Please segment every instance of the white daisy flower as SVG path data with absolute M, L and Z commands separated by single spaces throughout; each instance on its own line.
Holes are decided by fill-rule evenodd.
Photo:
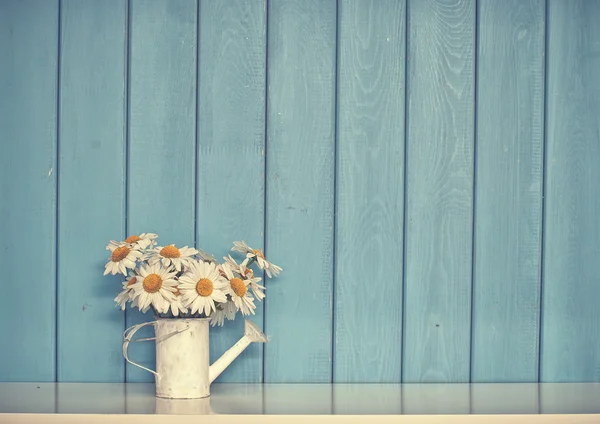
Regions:
M 249 280 L 244 280 L 233 274 L 230 265 L 225 264 L 221 267 L 229 283 L 229 287 L 227 287 L 227 292 L 231 297 L 232 300 L 243 315 L 247 315 L 254 314 L 256 307 L 253 299 L 248 290 Z
M 225 263 L 230 265 L 230 267 L 234 270 L 239 268 L 240 266 L 235 260 L 235 259 L 230 256 L 232 255 L 227 255 L 229 256 L 223 257 Z
M 126 304 L 127 302 L 131 300 L 130 297 L 130 291 L 128 287 L 127 289 L 127 282 L 123 282 L 123 290 L 116 296 L 114 300 L 117 304 L 114 306 L 118 306 L 122 309 L 120 310 L 125 310 Z
M 164 267 L 168 268 L 174 266 L 177 271 L 181 271 L 183 266 L 188 266 L 194 261 L 192 257 L 198 253 L 196 249 L 186 246 L 182 248 L 178 248 L 173 245 L 169 245 L 163 247 L 159 246 L 154 248 L 147 256 L 148 262 L 152 265 L 160 262 Z
M 127 276 L 127 269 L 135 269 L 136 263 L 143 255 L 139 250 L 134 249 L 127 244 L 123 243 L 115 243 L 117 244 L 107 246 L 107 250 L 111 250 L 111 256 L 105 267 L 104 275 L 110 273 L 113 275 L 120 273 Z
M 215 312 L 211 316 L 210 325 L 213 327 L 217 325 L 222 326 L 224 325 L 225 317 L 229 320 L 233 320 L 237 311 L 234 301 L 228 301 L 226 302 L 217 304 Z
M 109 246 L 113 246 L 123 244 L 129 244 L 131 248 L 138 249 L 142 249 L 151 248 L 156 243 L 155 239 L 158 238 L 158 235 L 151 233 L 143 233 L 139 235 L 134 235 L 130 236 L 123 241 L 119 242 L 112 240 L 108 244 L 107 249 L 109 249 Z
M 248 285 L 251 289 L 257 299 L 261 301 L 266 297 L 264 293 L 265 287 L 257 283 L 263 279 L 259 277 L 254 277 L 253 269 L 247 268 L 248 259 L 245 259 L 239 267 L 240 273 L 243 277 L 245 279 L 248 281 Z
M 176 291 L 177 282 L 175 279 L 176 272 L 170 272 L 159 263 L 153 265 L 141 266 L 137 280 L 132 287 L 134 298 L 138 298 L 136 304 L 141 311 L 151 305 L 159 312 L 163 313 L 168 311 L 171 301 L 175 300 L 174 292 Z
M 144 249 L 153 247 L 156 243 L 155 239 L 157 239 L 158 235 L 151 233 L 141 233 L 143 234 L 129 236 L 124 242 L 129 243 L 135 248 Z
M 218 263 L 215 257 L 212 255 L 208 253 L 201 250 L 198 250 L 198 255 L 200 258 L 201 259 L 206 262 L 210 262 L 215 264 L 219 264 Z
M 258 249 L 253 249 L 247 245 L 245 241 L 238 242 L 234 242 L 234 247 L 230 250 L 240 252 L 246 254 L 246 258 L 251 260 L 255 260 L 260 268 L 265 271 L 268 277 L 270 278 L 279 274 L 282 270 L 282 268 L 266 260 L 262 251 Z
M 262 301 L 266 296 L 264 293 L 265 287 L 261 285 L 257 284 L 262 279 L 257 277 L 257 278 L 250 279 L 246 280 L 248 283 L 248 287 L 250 287 L 256 298 L 260 301 Z
M 176 288 L 178 289 L 174 292 L 175 298 L 171 303 L 170 306 L 171 312 L 175 317 L 179 316 L 180 312 L 181 314 L 185 314 L 189 311 L 188 310 L 183 304 L 182 297 L 179 288 Z
M 144 308 L 140 308 L 139 305 L 139 297 L 134 297 L 131 301 L 131 303 L 132 307 L 140 309 L 140 310 L 142 313 L 146 313 L 149 309 L 151 305 L 148 305 Z M 132 295 L 133 297 L 133 294 Z
M 227 282 L 220 274 L 216 265 L 212 263 L 200 262 L 192 262 L 186 273 L 179 277 L 179 290 L 181 291 L 182 301 L 184 306 L 190 308 L 190 312 L 193 314 L 197 312 L 204 313 L 207 317 L 213 311 L 215 311 L 215 302 L 226 302 L 227 298 L 224 290 L 227 286 Z
M 266 297 L 264 293 L 265 287 L 258 284 L 257 283 L 263 279 L 259 277 L 255 277 L 252 269 L 247 267 L 249 260 L 247 257 L 241 264 L 237 264 L 234 258 L 229 255 L 227 257 L 223 257 L 225 263 L 229 265 L 234 275 L 239 275 L 243 279 L 248 281 L 248 285 L 251 289 L 257 299 L 260 301 Z
M 129 300 L 130 302 L 133 298 L 133 294 L 132 287 L 136 282 L 137 278 L 133 272 L 129 272 L 129 276 L 127 280 L 122 282 L 122 290 L 117 296 L 114 300 L 117 304 L 116 306 L 120 306 L 121 310 L 125 310 L 126 304 Z

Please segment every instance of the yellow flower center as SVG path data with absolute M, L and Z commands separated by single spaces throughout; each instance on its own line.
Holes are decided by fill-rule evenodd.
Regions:
M 180 253 L 179 249 L 172 245 L 168 245 L 161 249 L 160 254 L 162 256 L 166 258 L 179 258 L 181 254 Z
M 234 292 L 237 296 L 242 297 L 246 294 L 247 290 L 246 286 L 242 280 L 238 278 L 234 278 L 229 281 Z
M 196 290 L 199 295 L 205 297 L 209 296 L 212 294 L 213 290 L 213 284 L 211 280 L 209 279 L 203 278 L 198 281 L 198 282 L 196 286 Z
M 128 247 L 124 246 L 123 246 L 116 248 L 112 253 L 111 258 L 112 262 L 119 262 L 126 258 L 130 252 L 131 251 Z
M 144 279 L 143 284 L 144 290 L 149 293 L 155 293 L 159 291 L 159 290 L 162 286 L 162 280 L 160 276 L 156 274 L 150 274 Z
M 140 236 L 134 235 L 129 237 L 124 241 L 127 243 L 135 243 L 141 240 Z
M 129 281 L 127 285 L 127 287 L 129 287 L 136 283 L 137 280 L 136 277 L 132 277 Z
M 263 252 L 260 250 L 257 249 L 253 250 L 253 253 L 257 256 L 258 256 L 263 259 L 265 259 L 264 256 Z

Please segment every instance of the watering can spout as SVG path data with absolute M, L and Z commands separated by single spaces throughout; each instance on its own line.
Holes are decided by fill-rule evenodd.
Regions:
M 267 343 L 267 338 L 255 324 L 248 320 L 245 320 L 245 333 L 239 341 L 222 355 L 222 356 L 211 365 L 209 369 L 209 380 L 211 384 L 252 342 Z

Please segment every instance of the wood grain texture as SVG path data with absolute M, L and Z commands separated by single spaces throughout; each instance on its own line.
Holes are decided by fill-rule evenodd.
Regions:
M 200 248 L 215 255 L 218 260 L 230 253 L 234 240 L 245 240 L 251 245 L 261 246 L 264 235 L 264 177 L 266 38 L 266 0 L 236 1 L 202 0 L 200 10 L 199 87 L 198 133 L 197 241 Z M 262 345 L 256 343 L 249 346 L 240 357 L 233 362 L 217 381 L 224 382 L 262 382 Z M 233 322 L 227 321 L 224 327 L 211 329 L 211 356 L 213 361 L 233 345 L 244 333 L 244 320 L 239 314 Z M 257 302 L 256 314 L 248 318 L 260 327 L 264 326 L 262 303 Z M 233 257 L 240 259 L 244 257 L 231 252 Z
M 7 0 L 0 3 L 0 266 L 5 293 L 0 299 L 0 330 L 3 348 L 0 357 L 0 381 L 55 381 L 55 335 L 56 232 L 57 136 L 58 8 L 58 1 L 23 1 Z
M 408 81 L 408 119 L 406 189 L 405 313 L 404 334 L 403 382 L 463 382 L 469 380 L 472 249 L 474 94 L 474 45 L 475 1 L 436 0 L 410 2 L 409 10 Z
M 334 174 L 334 125 L 336 17 L 336 0 L 270 0 L 269 4 L 268 27 L 268 76 L 267 205 L 266 257 L 284 269 L 278 278 L 267 282 L 268 296 L 265 300 L 266 316 L 266 334 L 272 339 L 265 347 L 265 382 L 331 382 L 332 356 L 332 297 Z
M 57 381 L 121 382 L 124 377 L 124 363 L 121 349 L 124 314 L 115 307 L 114 299 L 121 287 L 119 278 L 110 277 L 111 283 L 103 275 L 107 253 L 105 247 L 109 239 L 124 239 L 125 179 L 125 96 L 126 8 L 122 1 L 99 2 L 92 0 L 62 0 L 61 19 L 60 143 L 59 229 L 58 286 L 58 342 Z
M 128 216 L 128 234 L 151 232 L 159 235 L 159 245 L 174 244 L 178 246 L 193 246 L 195 237 L 195 170 L 196 106 L 197 2 L 192 0 L 166 2 L 161 0 L 131 0 L 130 69 Z M 154 366 L 154 343 L 133 345 L 130 356 L 133 360 L 145 366 Z M 128 364 L 126 372 L 127 381 L 153 381 L 153 375 Z M 129 309 L 126 314 L 128 326 L 153 319 L 150 312 L 144 315 L 138 311 Z
M 339 23 L 338 144 L 336 248 L 334 382 L 401 382 L 402 305 L 402 270 L 404 151 L 404 99 L 405 23 L 405 0 L 342 0 L 338 14 Z
M 475 262 L 474 266 L 471 379 L 477 382 L 493 382 L 538 381 L 538 355 L 541 257 L 542 179 L 544 43 L 545 0 L 510 0 L 506 1 L 480 0 L 479 5 L 479 24 L 477 72 L 477 135 L 475 214 Z
M 600 381 L 600 227 L 598 216 L 600 209 L 600 166 L 600 71 L 600 1 L 558 1 L 550 0 L 548 13 L 547 120 L 546 187 L 544 251 L 544 276 L 542 316 L 541 381 Z

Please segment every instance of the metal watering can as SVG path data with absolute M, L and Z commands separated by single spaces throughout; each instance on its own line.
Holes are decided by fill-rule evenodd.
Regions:
M 210 396 L 210 384 L 253 342 L 267 343 L 267 338 L 254 323 L 245 319 L 245 332 L 238 342 L 211 365 L 209 365 L 209 318 L 160 318 L 155 321 L 135 325 L 130 327 L 124 332 L 123 355 L 129 363 L 151 373 L 155 376 L 156 388 L 156 396 L 161 398 L 178 399 L 191 399 L 204 398 Z M 128 356 L 128 347 L 130 342 L 150 341 L 155 339 L 156 349 L 156 372 L 130 360 Z M 155 337 L 132 340 L 133 335 L 141 328 L 150 325 L 154 325 Z

